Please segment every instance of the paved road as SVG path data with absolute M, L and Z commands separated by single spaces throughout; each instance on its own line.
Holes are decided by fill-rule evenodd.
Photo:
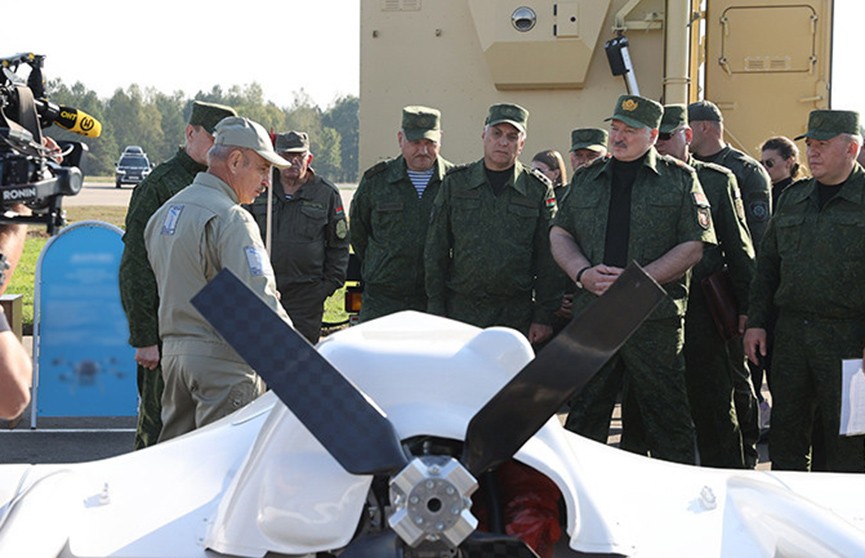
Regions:
M 134 186 L 125 185 L 121 188 L 115 188 L 114 183 L 97 183 L 85 181 L 83 188 L 77 195 L 65 197 L 62 204 L 66 207 L 87 206 L 128 206 Z M 348 209 L 353 195 L 356 188 L 356 184 L 347 183 L 338 185 L 343 199 L 344 207 Z

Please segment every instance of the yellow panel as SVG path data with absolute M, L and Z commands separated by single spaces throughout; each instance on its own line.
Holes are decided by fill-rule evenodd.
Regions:
M 577 0 L 559 0 L 555 6 L 555 36 L 562 38 L 576 38 L 580 36 L 580 24 L 579 20 L 580 16 L 579 11 L 580 5 Z
M 762 7 L 737 7 L 726 10 L 721 17 L 722 29 L 724 30 L 721 56 L 731 72 L 809 72 L 815 55 L 814 44 L 816 12 L 811 6 L 788 6 Z M 771 32 L 783 28 L 783 33 Z

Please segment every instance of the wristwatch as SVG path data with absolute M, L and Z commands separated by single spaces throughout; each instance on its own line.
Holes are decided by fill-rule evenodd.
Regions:
M 578 272 L 575 278 L 575 282 L 577 287 L 581 289 L 585 288 L 581 281 L 581 278 L 584 273 L 591 268 L 591 266 L 587 266 L 578 271 Z

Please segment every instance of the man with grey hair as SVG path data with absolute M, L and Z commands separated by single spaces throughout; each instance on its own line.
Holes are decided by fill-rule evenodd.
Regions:
M 245 405 L 263 393 L 264 385 L 255 372 L 192 306 L 191 300 L 220 270 L 229 269 L 254 291 L 272 310 L 290 324 L 290 320 L 279 302 L 273 271 L 254 219 L 240 204 L 249 204 L 270 185 L 272 166 L 283 168 L 291 164 L 274 153 L 269 135 L 262 126 L 245 118 L 228 117 L 218 123 L 213 145 L 208 154 L 208 169 L 197 174 L 192 184 L 168 200 L 148 222 L 144 235 L 148 257 L 156 278 L 159 297 L 159 328 L 163 349 L 162 361 L 164 382 L 161 441 L 173 438 L 215 421 Z
M 447 174 L 434 204 L 425 249 L 425 271 L 427 292 L 429 297 L 428 312 L 445 316 L 481 327 L 497 325 L 511 327 L 521 332 L 534 344 L 544 343 L 552 334 L 553 313 L 559 306 L 563 292 L 561 278 L 550 253 L 548 227 L 557 207 L 551 182 L 543 174 L 520 163 L 518 157 L 524 147 L 529 112 L 519 105 L 502 103 L 491 105 L 482 134 L 484 157 L 476 162 L 454 168 Z
M 785 190 L 767 230 L 757 261 L 757 272 L 751 287 L 748 322 L 743 344 L 748 357 L 753 363 L 766 354 L 766 329 L 772 305 L 777 307 L 778 314 L 774 337 L 774 354 L 772 362 L 773 406 L 769 445 L 774 469 L 809 471 L 815 412 L 819 410 L 825 448 L 826 470 L 840 472 L 865 472 L 865 447 L 862 436 L 840 436 L 841 382 L 841 359 L 865 359 L 865 290 L 860 287 L 865 279 L 865 171 L 856 162 L 863 141 L 859 133 L 859 113 L 841 110 L 815 110 L 810 113 L 807 132 L 795 139 L 806 138 L 808 165 L 814 177 Z
M 364 287 L 359 320 L 366 321 L 402 310 L 426 311 L 427 306 L 423 262 L 424 246 L 433 203 L 446 172 L 454 166 L 440 155 L 442 134 L 440 110 L 422 106 L 405 106 L 402 111 L 402 123 L 397 135 L 401 156 L 378 163 L 365 171 L 353 198 L 350 211 L 351 243 L 360 262 Z

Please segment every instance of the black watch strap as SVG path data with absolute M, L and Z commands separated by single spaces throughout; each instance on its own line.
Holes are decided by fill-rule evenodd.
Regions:
M 589 269 L 591 268 L 591 266 L 587 266 L 583 268 L 576 274 L 575 280 L 576 286 L 581 289 L 585 287 L 583 285 L 581 282 L 582 275 Z

